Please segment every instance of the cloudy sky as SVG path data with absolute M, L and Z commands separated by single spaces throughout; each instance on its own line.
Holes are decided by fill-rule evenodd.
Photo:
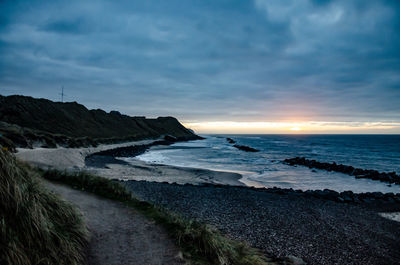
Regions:
M 60 87 L 65 86 L 66 101 L 77 101 L 91 108 L 114 109 L 130 115 L 161 116 L 174 116 L 189 126 L 202 132 L 284 132 L 288 130 L 295 132 L 335 132 L 400 133 L 400 2 L 395 0 L 213 0 L 108 1 L 104 0 L 35 1 L 1 0 L 0 5 L 0 95 L 20 94 L 59 100 Z

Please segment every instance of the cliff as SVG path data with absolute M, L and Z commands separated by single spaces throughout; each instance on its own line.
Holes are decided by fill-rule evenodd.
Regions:
M 0 131 L 5 137 L 10 138 L 10 127 L 14 133 L 17 130 L 19 135 L 11 135 L 11 137 L 17 138 L 22 135 L 22 138 L 27 138 L 28 142 L 40 140 L 35 138 L 45 135 L 48 138 L 62 138 L 64 142 L 79 139 L 89 139 L 89 143 L 76 145 L 86 145 L 93 141 L 97 143 L 106 142 L 111 142 L 149 138 L 156 138 L 165 135 L 169 135 L 173 136 L 179 140 L 188 140 L 200 138 L 190 130 L 186 128 L 176 119 L 172 117 L 161 117 L 154 119 L 148 119 L 144 117 L 133 117 L 121 114 L 115 111 L 108 113 L 100 109 L 94 110 L 89 110 L 84 106 L 75 102 L 66 102 L 68 103 L 55 102 L 45 99 L 40 99 L 24 96 L 0 96 L 0 119 L 3 123 L 0 127 Z M 24 144 L 17 143 L 18 146 L 23 146 Z M 55 139 L 56 144 L 61 141 Z

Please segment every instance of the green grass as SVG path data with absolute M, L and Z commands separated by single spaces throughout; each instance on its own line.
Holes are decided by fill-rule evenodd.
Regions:
M 20 162 L 9 152 L 0 150 L 0 264 L 25 265 L 45 265 L 56 264 L 75 265 L 82 264 L 84 259 L 84 248 L 87 243 L 88 234 L 81 215 L 77 212 L 75 208 L 47 190 L 41 184 L 40 177 L 35 170 Z
M 175 240 L 184 253 L 185 257 L 191 260 L 191 264 L 250 265 L 255 265 L 278 264 L 264 257 L 258 250 L 251 248 L 244 243 L 233 240 L 229 238 L 210 226 L 194 221 L 185 219 L 178 215 L 149 203 L 138 200 L 121 184 L 117 182 L 83 172 L 75 173 L 71 173 L 52 170 L 53 171 L 41 171 L 43 177 L 49 180 L 56 181 L 67 184 L 77 189 L 88 191 L 107 198 L 123 202 L 134 208 L 149 218 L 164 226 L 169 233 Z

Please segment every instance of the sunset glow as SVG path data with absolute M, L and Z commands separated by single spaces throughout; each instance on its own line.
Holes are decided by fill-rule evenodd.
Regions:
M 214 121 L 212 122 L 188 122 L 184 125 L 200 133 L 243 133 L 270 134 L 268 133 L 287 134 L 293 133 L 310 134 L 328 133 L 337 134 L 358 134 L 362 133 L 379 134 L 383 134 L 400 133 L 400 123 L 380 122 L 323 122 L 319 121 L 299 122 L 245 122 L 223 121 Z

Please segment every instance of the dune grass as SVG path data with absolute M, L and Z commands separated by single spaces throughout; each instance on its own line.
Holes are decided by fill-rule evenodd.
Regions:
M 169 233 L 175 240 L 179 247 L 183 250 L 185 257 L 191 261 L 191 264 L 251 265 L 279 264 L 264 257 L 258 250 L 251 248 L 245 244 L 231 239 L 225 236 L 217 230 L 207 225 L 192 220 L 188 220 L 178 215 L 164 209 L 143 201 L 136 199 L 121 183 L 82 172 L 76 173 L 71 173 L 52 170 L 50 171 L 42 171 L 42 176 L 49 180 L 56 181 L 67 184 L 77 189 L 88 191 L 107 198 L 123 202 L 134 208 L 149 218 L 164 226 Z
M 81 215 L 76 210 L 73 206 L 65 202 L 45 189 L 40 182 L 40 176 L 27 165 L 20 162 L 9 152 L 0 150 L 0 264 L 24 265 L 53 264 L 78 265 L 83 263 L 84 259 L 83 249 L 87 242 L 88 234 Z

